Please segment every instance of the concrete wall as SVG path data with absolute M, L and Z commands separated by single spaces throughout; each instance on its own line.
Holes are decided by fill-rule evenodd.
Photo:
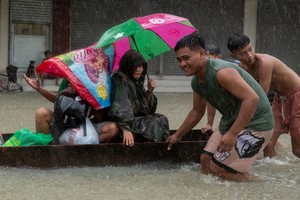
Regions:
M 255 50 L 256 39 L 257 15 L 257 0 L 245 0 L 244 15 L 244 27 L 243 31 L 250 39 L 252 45 Z
M 0 72 L 3 72 L 8 64 L 8 60 L 9 38 L 9 0 L 0 0 Z

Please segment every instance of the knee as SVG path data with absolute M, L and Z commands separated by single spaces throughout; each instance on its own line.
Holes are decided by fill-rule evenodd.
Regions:
M 211 172 L 210 167 L 210 163 L 212 158 L 210 156 L 203 153 L 200 155 L 201 171 L 203 174 L 207 174 Z
M 41 107 L 37 109 L 35 113 L 35 117 L 37 121 L 43 121 L 41 120 L 45 121 L 43 120 L 49 121 L 49 120 L 51 121 L 52 116 L 50 110 L 48 110 L 48 109 L 44 107 Z
M 109 122 L 107 123 L 103 126 L 100 128 L 100 132 L 103 133 L 114 133 L 116 131 L 117 127 L 116 123 L 112 122 Z
M 100 133 L 103 134 L 109 134 L 113 136 L 115 136 L 119 133 L 119 129 L 116 124 L 115 122 L 108 122 L 108 123 L 101 127 L 100 129 Z
M 297 148 L 292 148 L 292 150 L 293 154 L 299 158 L 300 158 L 300 147 L 295 147 Z

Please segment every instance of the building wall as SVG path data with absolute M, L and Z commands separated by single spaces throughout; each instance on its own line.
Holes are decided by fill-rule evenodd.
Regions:
M 0 0 L 0 73 L 4 72 L 6 67 L 7 65 L 8 67 L 8 60 L 9 42 L 9 18 L 9 0 Z
M 70 41 L 70 0 L 52 0 L 53 5 L 52 8 L 52 45 L 52 52 L 54 56 L 59 55 L 65 53 L 69 51 Z
M 73 50 L 85 47 L 95 43 L 106 30 L 133 17 L 148 15 L 154 13 L 167 13 L 181 16 L 189 19 L 192 24 L 200 31 L 208 43 L 214 43 L 220 47 L 225 57 L 229 57 L 229 53 L 226 47 L 227 39 L 231 33 L 243 31 L 244 5 L 244 1 L 238 0 L 223 0 L 219 1 L 211 0 L 202 1 L 196 0 L 174 0 L 170 1 L 152 0 L 147 0 L 143 1 L 137 0 L 108 0 L 104 1 L 90 0 L 80 1 L 82 0 L 71 0 L 71 49 Z M 149 74 L 178 75 L 184 75 L 179 68 L 174 57 L 174 53 L 170 52 L 165 54 L 161 57 L 154 58 L 149 63 Z M 163 72 L 160 71 L 160 62 L 163 58 Z
M 52 4 L 54 12 L 53 17 L 53 33 L 48 37 L 53 37 L 51 46 L 57 55 L 58 54 L 90 45 L 98 40 L 105 30 L 130 18 L 157 12 L 163 12 L 182 16 L 188 18 L 200 31 L 206 39 L 206 43 L 214 43 L 220 47 L 224 57 L 229 57 L 229 53 L 226 46 L 227 39 L 229 35 L 235 32 L 243 32 L 250 36 L 251 41 L 256 47 L 257 52 L 268 53 L 277 57 L 285 62 L 299 74 L 300 72 L 300 59 L 299 55 L 300 49 L 299 39 L 300 31 L 300 0 L 247 0 L 243 1 L 239 0 L 208 0 L 204 1 L 192 0 L 188 0 L 184 1 L 180 0 L 164 1 L 158 0 L 147 0 L 143 1 L 137 0 L 107 0 L 103 1 L 91 0 L 50 0 Z M 23 2 L 25 0 L 0 0 L 0 47 L 0 71 L 4 71 L 9 62 L 9 57 L 11 50 L 9 46 L 9 39 L 10 35 L 9 26 L 10 21 L 9 14 L 10 9 L 9 4 L 14 1 Z M 159 75 L 160 70 L 159 65 L 163 62 L 164 66 L 163 75 L 183 75 L 178 67 L 173 54 L 170 52 L 163 56 L 154 59 L 149 62 L 150 67 L 150 73 Z M 39 16 L 31 19 L 39 21 Z M 26 2 L 41 2 L 36 0 L 30 1 Z
M 257 13 L 258 11 L 257 24 L 257 31 L 256 50 L 257 52 L 270 54 L 278 58 L 287 64 L 291 68 L 299 74 L 300 74 L 300 0 L 258 0 L 258 6 Z

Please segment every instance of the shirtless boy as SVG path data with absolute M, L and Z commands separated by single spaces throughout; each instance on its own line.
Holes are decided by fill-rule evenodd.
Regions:
M 291 137 L 292 151 L 295 156 L 300 157 L 300 102 L 299 104 L 300 96 L 300 78 L 296 73 L 280 60 L 270 55 L 266 54 L 255 53 L 252 47 L 248 36 L 241 34 L 235 34 L 228 38 L 227 46 L 231 53 L 232 57 L 239 60 L 248 67 L 245 69 L 257 80 L 266 93 L 271 89 L 277 93 L 272 106 L 275 123 L 274 132 L 271 140 L 264 150 L 264 156 L 272 157 L 276 156 L 275 145 L 279 137 L 283 133 L 290 133 Z

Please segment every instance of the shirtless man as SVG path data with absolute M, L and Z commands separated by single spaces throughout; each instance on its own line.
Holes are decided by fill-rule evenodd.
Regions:
M 204 149 L 204 153 L 200 156 L 202 171 L 205 174 L 211 173 L 224 179 L 236 181 L 249 181 L 253 180 L 253 176 L 249 176 L 248 172 L 256 160 L 259 154 L 268 143 L 272 135 L 274 124 L 273 114 L 268 100 L 263 90 L 259 85 L 256 80 L 244 70 L 232 63 L 219 59 L 208 59 L 205 50 L 205 42 L 197 32 L 183 37 L 178 41 L 174 49 L 176 53 L 176 58 L 180 67 L 187 76 L 193 76 L 192 82 L 193 96 L 193 106 L 182 124 L 175 133 L 167 138 L 168 150 L 187 133 L 204 117 L 207 101 L 223 115 L 220 122 L 218 129 L 214 131 Z
M 248 36 L 241 34 L 235 34 L 228 38 L 227 48 L 230 50 L 232 58 L 237 59 L 247 66 L 246 70 L 256 79 L 267 94 L 270 89 L 274 90 L 277 94 L 274 99 L 272 107 L 275 122 L 274 133 L 270 142 L 264 150 L 264 156 L 272 157 L 276 156 L 275 145 L 279 137 L 283 133 L 290 133 L 291 137 L 292 151 L 295 156 L 300 157 L 300 106 L 299 102 L 300 94 L 300 78 L 296 73 L 280 60 L 270 55 L 255 53 L 252 47 Z

